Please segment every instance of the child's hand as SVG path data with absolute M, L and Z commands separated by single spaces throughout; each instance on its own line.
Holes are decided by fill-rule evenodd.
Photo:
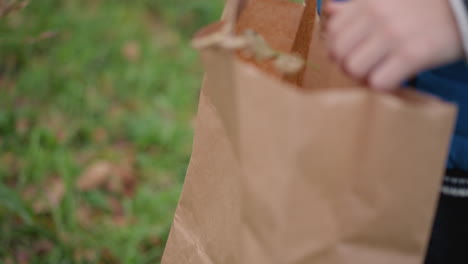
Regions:
M 463 53 L 462 41 L 448 0 L 353 0 L 345 2 L 337 2 L 329 0 L 325 11 L 331 16 L 327 26 L 329 42 L 329 48 L 332 55 L 343 67 L 349 74 L 358 79 L 367 80 L 371 87 L 381 90 L 388 90 L 399 86 L 402 82 L 416 74 L 420 71 L 454 61 L 462 57 Z

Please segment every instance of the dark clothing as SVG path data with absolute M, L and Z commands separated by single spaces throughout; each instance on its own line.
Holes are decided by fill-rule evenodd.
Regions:
M 439 203 L 434 224 L 431 238 L 426 258 L 425 264 L 468 264 L 468 199 L 465 197 L 458 197 L 442 194 Z M 454 176 L 463 179 L 468 180 L 468 176 Z M 449 174 L 451 178 L 454 174 Z
M 416 82 L 417 89 L 440 97 L 445 100 L 456 103 L 459 108 L 459 114 L 455 133 L 452 142 L 450 152 L 448 159 L 447 168 L 452 169 L 460 169 L 468 172 L 468 67 L 465 61 L 461 61 L 456 63 L 434 70 L 420 74 L 417 79 Z

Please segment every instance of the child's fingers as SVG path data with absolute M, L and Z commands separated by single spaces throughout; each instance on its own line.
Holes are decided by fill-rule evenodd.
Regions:
M 421 67 L 421 63 L 417 61 L 412 61 L 402 56 L 394 55 L 390 55 L 381 62 L 375 69 L 371 74 L 369 81 L 370 86 L 375 89 L 383 91 L 387 91 L 395 89 L 399 87 L 404 80 L 410 78 L 411 76 L 416 74 Z
M 344 64 L 344 68 L 354 77 L 360 79 L 365 79 L 376 65 L 377 65 L 388 55 L 390 48 L 385 38 L 384 38 L 377 32 L 371 35 L 366 39 L 345 59 Z
M 339 62 L 341 62 L 352 53 L 355 48 L 364 40 L 371 34 L 372 24 L 364 17 L 358 17 L 347 25 L 346 29 L 342 30 L 335 35 L 331 34 L 329 36 L 330 43 L 329 44 L 332 52 L 332 56 Z
M 330 16 L 329 20 L 326 26 L 327 33 L 330 35 L 335 35 L 339 34 L 347 29 L 349 24 L 356 20 L 359 16 L 359 10 L 355 7 L 357 6 L 350 3 L 335 3 L 340 6 L 334 14 Z

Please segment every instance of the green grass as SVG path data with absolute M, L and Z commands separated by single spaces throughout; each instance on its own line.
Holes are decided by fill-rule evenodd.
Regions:
M 201 26 L 217 19 L 221 12 L 223 0 L 32 0 L 28 8 L 0 20 L 0 263 L 41 263 L 159 263 L 179 196 L 191 150 L 192 134 L 191 121 L 194 115 L 201 77 L 201 69 L 196 52 L 189 47 L 190 36 Z M 100 160 L 114 167 L 113 177 L 126 169 L 132 182 L 124 184 L 124 191 L 100 187 L 85 191 L 77 188 L 77 181 L 86 170 Z M 38 204 L 49 201 L 44 197 L 59 191 L 54 190 L 54 181 L 63 183 L 65 192 L 59 201 L 41 209 Z

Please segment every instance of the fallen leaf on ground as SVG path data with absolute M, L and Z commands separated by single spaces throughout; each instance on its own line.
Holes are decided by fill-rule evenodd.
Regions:
M 108 138 L 107 131 L 103 128 L 96 128 L 93 133 L 93 137 L 94 141 L 100 143 L 104 142 Z
M 155 248 L 163 246 L 163 241 L 160 237 L 156 236 L 152 236 L 145 238 L 140 244 L 140 249 L 142 253 L 146 254 L 146 253 L 151 251 Z
M 88 206 L 84 204 L 82 204 L 77 208 L 76 215 L 77 219 L 79 224 L 83 227 L 88 227 L 92 225 L 93 221 L 93 217 L 94 213 L 92 209 Z
M 113 171 L 112 164 L 108 162 L 104 161 L 100 161 L 95 163 L 88 168 L 83 173 L 79 178 L 77 182 L 77 188 L 82 191 L 87 191 L 92 190 L 98 188 L 106 183 L 108 179 L 111 175 Z
M 80 262 L 94 262 L 96 258 L 97 254 L 96 252 L 90 249 L 86 249 L 82 250 L 79 249 L 74 252 L 74 257 L 75 261 Z
M 101 253 L 101 258 L 99 263 L 108 263 L 117 264 L 121 263 L 118 259 L 110 250 L 106 248 L 107 249 L 103 249 Z
M 58 36 L 58 33 L 53 31 L 47 31 L 43 32 L 39 35 L 35 37 L 31 37 L 27 39 L 27 43 L 29 44 L 33 44 L 46 40 L 54 38 Z
M 123 161 L 119 167 L 118 167 L 116 172 L 120 177 L 122 181 L 124 194 L 128 197 L 130 197 L 134 195 L 136 184 L 137 178 L 136 180 L 136 175 L 134 163 L 134 158 L 132 157 L 128 157 L 124 162 Z
M 124 209 L 120 200 L 114 197 L 110 197 L 108 200 L 108 203 L 111 210 L 112 216 L 112 221 L 115 225 L 120 227 L 125 226 L 127 225 L 129 221 L 128 221 L 124 211 Z
M 133 154 L 129 154 L 126 158 L 121 161 L 112 168 L 113 172 L 111 177 L 109 177 L 106 183 L 106 189 L 111 192 L 125 195 L 129 197 L 133 196 L 136 187 L 137 175 L 135 168 L 135 163 L 134 159 Z
M 127 60 L 131 62 L 135 62 L 139 60 L 140 56 L 140 46 L 138 42 L 134 41 L 129 41 L 123 46 L 121 52 L 123 57 L 127 59 Z
M 35 213 L 42 213 L 47 212 L 56 207 L 60 204 L 64 197 L 65 193 L 65 185 L 62 179 L 56 176 L 47 180 L 45 185 L 42 190 L 42 191 L 35 186 L 28 186 L 22 193 L 22 197 L 26 200 L 32 202 L 32 207 Z
M 18 134 L 22 135 L 26 133 L 29 129 L 30 126 L 28 120 L 23 118 L 21 118 L 17 120 L 15 125 L 16 131 Z
M 119 194 L 123 192 L 123 185 L 121 177 L 118 176 L 120 175 L 113 174 L 113 176 L 109 178 L 109 179 L 106 184 L 106 190 L 113 193 L 117 193 Z
M 50 240 L 45 239 L 41 239 L 39 240 L 34 242 L 33 246 L 35 253 L 40 255 L 44 255 L 48 253 L 53 249 L 54 245 Z
M 65 185 L 62 179 L 58 177 L 55 177 L 48 182 L 48 186 L 46 192 L 46 196 L 51 207 L 54 208 L 59 205 L 63 198 L 65 194 Z
M 0 4 L 0 18 L 2 18 L 6 16 L 10 13 L 14 11 L 18 11 L 25 8 L 29 3 L 29 1 L 15 1 L 8 3 L 3 3 L 3 1 L 1 1 Z
M 15 251 L 16 264 L 29 264 L 31 258 L 31 254 L 27 250 L 23 248 L 20 248 Z
M 11 152 L 5 152 L 0 158 L 0 165 L 4 168 L 10 171 L 16 171 L 16 170 L 18 166 L 18 157 L 17 157 Z M 0 140 L 1 142 L 1 138 L 0 136 Z

